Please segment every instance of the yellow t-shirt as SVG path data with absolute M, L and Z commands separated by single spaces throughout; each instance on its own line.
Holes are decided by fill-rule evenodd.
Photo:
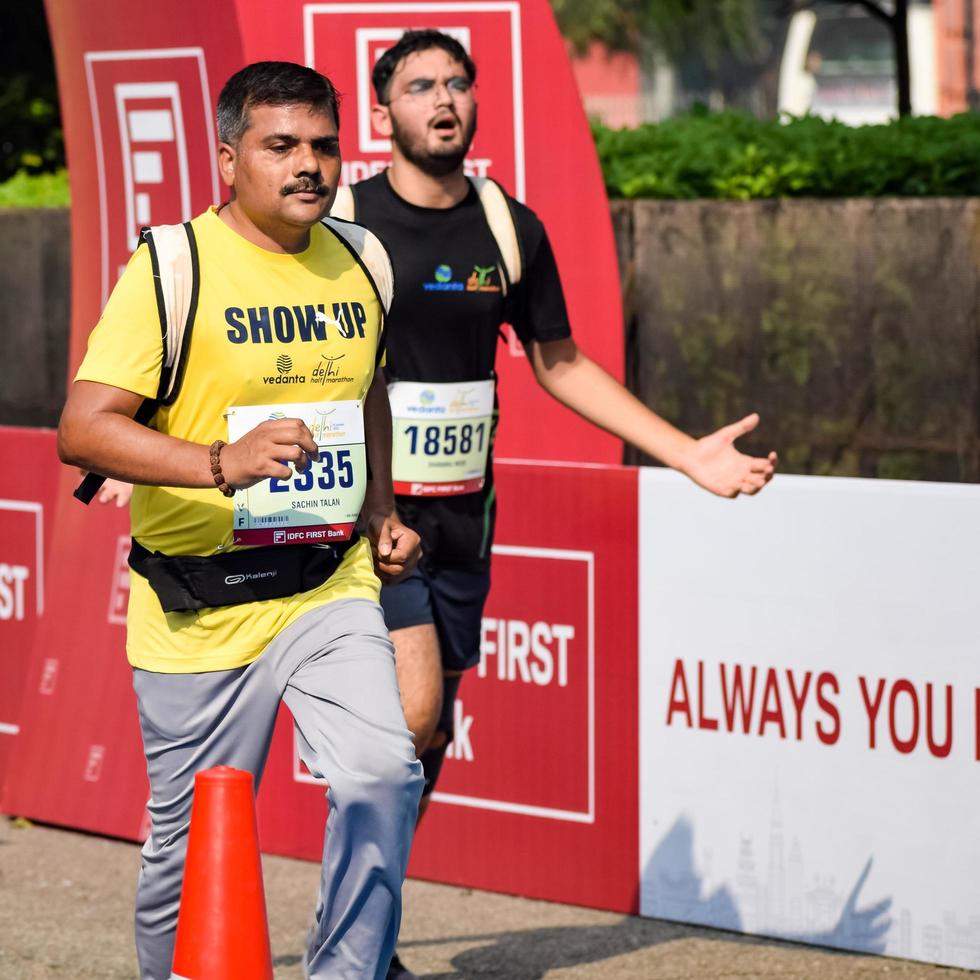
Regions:
M 381 308 L 367 275 L 331 231 L 316 224 L 307 251 L 293 255 L 272 253 L 250 243 L 228 227 L 213 208 L 192 221 L 200 258 L 200 292 L 181 391 L 173 405 L 159 410 L 150 425 L 163 433 L 203 445 L 229 438 L 225 412 L 232 405 L 266 405 L 364 399 L 374 375 L 381 323 Z M 310 591 L 283 598 L 183 613 L 165 613 L 146 579 L 131 571 L 127 650 L 131 665 L 156 672 L 177 673 L 231 669 L 252 662 L 276 635 L 307 611 L 338 598 L 378 598 L 379 590 L 367 540 L 362 540 L 347 553 L 340 567 L 324 584 Z M 139 247 L 117 284 L 88 343 L 88 352 L 75 378 L 125 389 L 151 399 L 156 396 L 162 359 L 161 334 L 148 249 Z M 171 555 L 208 555 L 232 549 L 233 498 L 225 498 L 218 490 L 136 486 L 131 503 L 132 535 L 147 549 Z

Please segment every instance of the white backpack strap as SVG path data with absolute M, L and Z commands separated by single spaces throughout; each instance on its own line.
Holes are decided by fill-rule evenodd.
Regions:
M 170 404 L 177 396 L 182 378 L 186 349 L 189 342 L 196 310 L 200 279 L 196 243 L 190 222 L 183 224 L 154 226 L 144 230 L 143 237 L 149 247 L 163 340 L 163 355 L 160 384 L 157 400 L 163 404 Z
M 163 346 L 160 379 L 156 398 L 143 399 L 135 414 L 135 421 L 148 426 L 159 406 L 172 404 L 179 392 L 191 332 L 196 311 L 200 280 L 196 240 L 190 222 L 179 225 L 160 225 L 142 229 L 141 239 L 148 246 Z M 84 503 L 89 504 L 105 481 L 105 477 L 89 471 L 73 494 Z
M 386 250 L 379 238 L 363 226 L 331 216 L 323 219 L 323 224 L 341 240 L 358 261 L 367 274 L 377 295 L 386 317 L 390 310 L 394 293 L 394 275 L 390 259 Z
M 487 222 L 499 249 L 510 285 L 516 285 L 521 281 L 523 269 L 523 258 L 519 236 L 514 217 L 505 193 L 498 183 L 490 178 L 482 177 L 470 177 L 469 180 L 477 191 Z
M 330 215 L 333 217 L 348 221 L 356 221 L 356 215 L 355 202 L 352 189 L 350 185 L 338 186 L 334 202 L 331 208 Z

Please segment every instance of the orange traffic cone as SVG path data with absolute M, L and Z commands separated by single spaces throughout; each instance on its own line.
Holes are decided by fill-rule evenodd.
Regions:
M 222 765 L 196 774 L 194 794 L 171 980 L 272 980 L 273 976 L 254 804 L 253 779 L 250 773 Z

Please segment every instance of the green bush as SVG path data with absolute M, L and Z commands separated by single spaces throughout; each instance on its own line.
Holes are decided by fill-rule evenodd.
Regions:
M 980 196 L 980 114 L 964 113 L 950 118 L 912 117 L 881 125 L 853 127 L 808 116 L 781 122 L 730 112 L 713 114 L 702 110 L 680 117 L 631 129 L 613 130 L 597 124 L 593 131 L 609 197 L 743 200 L 759 198 L 802 197 Z
M 53 173 L 29 174 L 22 171 L 0 185 L 0 208 L 61 208 L 70 206 L 70 198 L 67 171 L 63 169 Z

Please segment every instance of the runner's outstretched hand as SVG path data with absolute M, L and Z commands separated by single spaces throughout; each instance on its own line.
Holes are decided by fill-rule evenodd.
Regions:
M 755 494 L 769 482 L 774 474 L 778 455 L 771 451 L 766 458 L 748 456 L 737 450 L 734 445 L 735 440 L 755 429 L 759 422 L 759 414 L 753 413 L 696 441 L 691 449 L 682 469 L 697 484 L 717 495 L 732 498 L 741 494 Z
M 288 479 L 292 474 L 287 462 L 294 462 L 297 472 L 305 471 L 311 459 L 319 460 L 319 452 L 311 432 L 302 420 L 294 418 L 264 421 L 239 439 L 223 448 L 220 455 L 222 474 L 229 485 L 235 489 L 246 489 L 268 478 Z
M 415 531 L 403 524 L 395 514 L 375 513 L 366 520 L 366 532 L 371 544 L 376 572 L 383 582 L 392 583 L 399 580 L 414 568 L 421 554 L 421 538 Z

